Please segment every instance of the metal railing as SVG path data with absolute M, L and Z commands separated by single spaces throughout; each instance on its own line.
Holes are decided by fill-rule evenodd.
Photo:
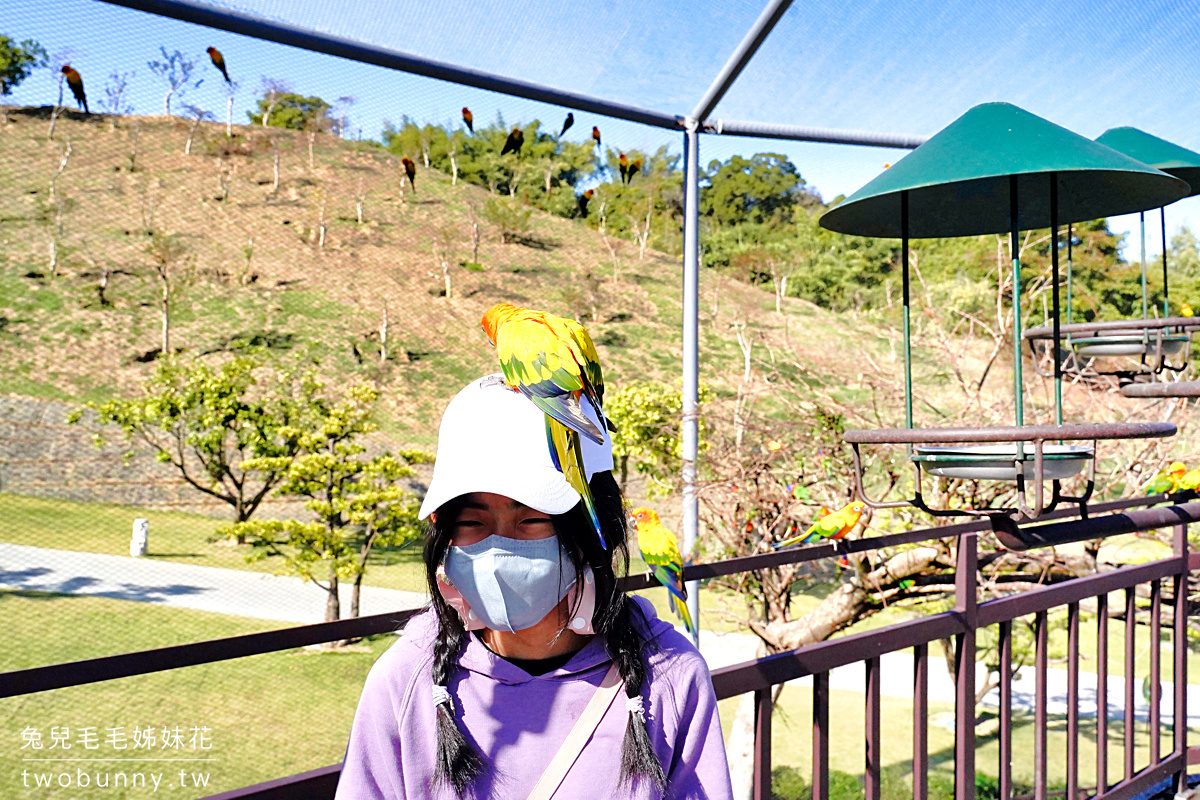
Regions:
M 929 643 L 954 638 L 956 800 L 975 800 L 975 660 L 977 632 L 998 625 L 1000 648 L 1000 798 L 1012 798 L 1012 622 L 1024 616 L 1035 616 L 1035 800 L 1047 798 L 1047 715 L 1048 613 L 1065 607 L 1068 629 L 1067 798 L 1080 798 L 1078 743 L 1080 734 L 1079 665 L 1080 603 L 1093 600 L 1097 605 L 1098 657 L 1097 686 L 1107 687 L 1108 594 L 1125 592 L 1125 747 L 1121 779 L 1110 785 L 1107 758 L 1107 701 L 1097 703 L 1097 799 L 1124 800 L 1174 774 L 1181 781 L 1187 766 L 1186 602 L 1188 572 L 1200 568 L 1200 554 L 1188 557 L 1186 526 L 1200 521 L 1200 502 L 1121 513 L 1127 509 L 1161 503 L 1169 498 L 1159 495 L 1091 505 L 1089 519 L 1070 519 L 1074 508 L 1043 515 L 1061 521 L 1024 529 L 997 531 L 1014 549 L 1173 527 L 1173 556 L 978 603 L 976 579 L 978 536 L 994 524 L 985 520 L 747 556 L 687 567 L 684 578 L 698 580 L 951 537 L 956 542 L 955 609 L 715 670 L 711 675 L 718 700 L 753 692 L 756 706 L 754 760 L 755 800 L 770 798 L 772 689 L 778 684 L 810 676 L 813 680 L 812 800 L 829 797 L 829 679 L 831 670 L 858 663 L 865 664 L 866 760 L 864 766 L 865 800 L 880 800 L 880 667 L 882 655 L 911 649 L 914 656 L 912 774 L 914 800 L 927 800 L 929 784 Z M 0 697 L 10 697 L 398 630 L 416 611 L 403 611 L 0 673 Z M 1148 586 L 1150 642 L 1160 642 L 1164 581 L 1170 581 L 1174 692 L 1171 751 L 1163 753 L 1161 738 L 1161 647 L 1150 647 L 1150 761 L 1141 770 L 1135 769 L 1133 727 L 1137 587 Z M 210 800 L 332 797 L 342 765 L 336 764 L 211 796 Z M 621 587 L 630 592 L 658 585 L 648 573 L 624 577 Z

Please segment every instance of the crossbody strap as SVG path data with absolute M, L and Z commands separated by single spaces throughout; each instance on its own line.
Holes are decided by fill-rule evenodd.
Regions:
M 555 755 L 528 796 L 527 800 L 550 800 L 618 694 L 624 686 L 624 680 L 619 676 L 618 665 L 614 662 Z

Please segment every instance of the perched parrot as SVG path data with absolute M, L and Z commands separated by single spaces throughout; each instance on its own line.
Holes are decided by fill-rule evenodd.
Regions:
M 462 118 L 471 134 L 473 135 L 473 116 L 468 107 L 462 107 Z
M 642 163 L 641 159 L 636 159 L 630 163 L 628 171 L 628 182 L 632 181 L 633 177 L 640 174 L 642 167 Z
M 601 147 L 601 137 L 600 132 L 597 126 L 594 126 L 592 130 L 592 135 L 591 137 L 594 141 L 597 148 Z
M 594 190 L 589 189 L 581 194 L 577 199 L 577 206 L 581 217 L 586 218 L 588 215 L 588 206 L 594 194 Z
M 502 156 L 510 152 L 519 155 L 523 145 L 523 133 L 520 128 L 514 127 L 508 136 L 502 148 L 500 155 Z
M 1150 495 L 1164 493 L 1173 493 L 1180 490 L 1180 482 L 1187 472 L 1186 466 L 1180 461 L 1170 462 L 1166 470 L 1160 471 L 1145 487 L 1146 494 Z
M 416 166 L 412 160 L 406 157 L 402 157 L 402 164 L 409 183 L 415 194 L 415 188 Z
M 547 440 L 554 463 L 581 497 L 602 544 L 607 549 L 583 466 L 580 434 L 601 445 L 604 440 L 604 432 L 586 416 L 579 402 L 586 396 L 604 425 L 608 425 L 602 410 L 604 387 L 597 351 L 585 329 L 573 320 L 501 303 L 486 310 L 481 322 L 484 331 L 496 349 L 506 384 L 525 395 L 546 414 Z
M 1188 317 L 1194 316 L 1194 312 L 1192 308 L 1189 304 L 1185 302 L 1180 304 L 1180 312 L 1181 316 Z
M 564 121 L 558 137 L 561 138 L 566 132 L 569 129 L 574 125 L 574 118 L 573 113 L 569 112 Z
M 629 168 L 629 164 L 626 156 L 623 152 L 619 154 L 618 166 L 622 184 L 627 183 L 627 180 Z
M 88 106 L 82 78 L 79 72 L 68 65 L 63 65 L 60 72 L 65 76 L 66 81 L 78 105 L 82 107 L 85 113 L 90 113 Z
M 670 608 L 680 619 L 693 637 L 697 635 L 697 630 L 686 604 L 687 592 L 682 577 L 683 561 L 675 535 L 662 524 L 656 512 L 648 508 L 640 507 L 630 512 L 636 527 L 640 554 L 656 578 L 668 591 Z
M 778 543 L 775 547 L 780 548 L 795 544 L 810 544 L 828 539 L 839 540 L 852 530 L 859 521 L 862 514 L 866 510 L 866 505 L 860 501 L 853 501 L 837 511 L 823 515 L 802 535 L 792 537 Z
M 1197 491 L 1200 487 L 1200 467 L 1189 471 L 1178 479 L 1178 490 L 1183 491 Z
M 232 83 L 228 75 L 224 59 L 222 53 L 210 45 L 206 50 L 214 66 L 220 71 L 227 83 Z

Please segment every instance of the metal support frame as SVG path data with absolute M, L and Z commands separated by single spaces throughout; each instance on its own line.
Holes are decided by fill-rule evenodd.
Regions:
M 683 371 L 681 432 L 682 446 L 682 516 L 683 552 L 686 558 L 694 555 L 698 534 L 698 498 L 696 486 L 696 462 L 698 454 L 698 360 L 699 246 L 698 237 L 699 215 L 699 134 L 693 122 L 684 136 L 684 238 L 682 304 L 683 308 Z M 699 582 L 690 581 L 686 584 L 688 609 L 695 624 L 694 642 L 699 645 Z

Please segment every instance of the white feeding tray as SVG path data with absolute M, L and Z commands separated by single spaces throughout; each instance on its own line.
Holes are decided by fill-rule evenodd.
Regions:
M 951 446 L 914 446 L 912 459 L 920 464 L 923 471 L 937 477 L 978 480 L 1017 481 L 1016 456 L 1018 452 L 1014 444 L 995 445 Z M 1043 480 L 1061 480 L 1077 475 L 1094 455 L 1092 447 L 1081 445 L 1044 444 L 1043 449 Z M 1035 444 L 1024 443 L 1025 460 L 1021 463 L 1024 479 L 1034 481 L 1035 460 Z
M 1156 335 L 1145 335 L 1135 332 L 1117 332 L 1117 333 L 1081 338 L 1074 338 L 1070 340 L 1077 354 L 1084 357 L 1127 356 L 1138 356 L 1151 355 L 1158 352 L 1159 343 Z M 1163 355 L 1175 355 L 1183 351 L 1188 341 L 1188 336 L 1178 334 L 1162 335 L 1161 350 Z

